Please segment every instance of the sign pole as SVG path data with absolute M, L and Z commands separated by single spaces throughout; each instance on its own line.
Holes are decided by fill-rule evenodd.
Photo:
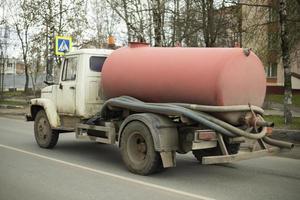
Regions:
M 46 67 L 46 81 L 49 82 L 51 81 L 49 76 L 51 73 L 51 71 L 49 63 L 49 43 L 48 28 L 48 24 L 46 27 L 47 36 L 46 37 L 46 50 L 47 54 Z

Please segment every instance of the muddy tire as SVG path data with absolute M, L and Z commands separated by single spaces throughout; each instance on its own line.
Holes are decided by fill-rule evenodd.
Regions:
M 162 162 L 159 153 L 155 151 L 152 136 L 148 128 L 142 123 L 137 121 L 133 121 L 128 124 L 123 131 L 122 135 L 120 148 L 123 161 L 128 169 L 133 173 L 143 175 L 148 175 L 162 170 Z
M 40 110 L 37 114 L 35 118 L 34 125 L 34 130 L 35 138 L 37 143 L 40 147 L 45 148 L 51 149 L 52 148 L 57 144 L 59 136 L 59 133 L 55 131 L 52 130 L 46 114 L 44 110 Z

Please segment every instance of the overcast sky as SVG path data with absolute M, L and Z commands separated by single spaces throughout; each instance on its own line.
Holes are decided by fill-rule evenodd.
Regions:
M 5 54 L 9 57 L 21 57 L 21 51 L 20 42 L 17 36 L 17 34 L 14 28 L 15 27 L 9 27 L 9 34 L 7 39 L 4 38 L 5 27 L 4 25 L 0 25 L 0 41 L 3 43 L 4 40 L 6 40 L 8 45 L 7 46 L 7 51 Z M 19 1 L 17 0 L 0 0 L 0 20 L 2 19 L 6 19 L 11 24 L 12 24 L 13 20 L 11 16 L 15 16 L 14 15 L 15 10 L 12 9 L 7 6 L 1 6 L 2 3 L 2 5 L 9 4 L 14 4 Z M 115 34 L 116 42 L 117 45 L 121 45 L 127 40 L 126 27 L 125 25 L 122 21 L 116 28 Z M 96 31 L 91 28 L 85 30 L 82 34 L 83 34 L 84 39 L 88 39 L 96 35 Z M 94 13 L 90 4 L 90 0 L 87 0 L 88 4 L 87 9 L 87 18 L 88 22 L 92 22 Z

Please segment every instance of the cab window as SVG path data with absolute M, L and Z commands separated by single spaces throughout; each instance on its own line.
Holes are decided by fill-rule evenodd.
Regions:
M 90 70 L 96 72 L 101 72 L 102 70 L 103 65 L 106 59 L 106 57 L 92 56 L 91 55 L 89 62 L 90 60 Z
M 71 81 L 76 79 L 77 62 L 77 58 L 75 57 L 73 58 L 66 58 L 64 61 L 62 77 L 62 81 Z

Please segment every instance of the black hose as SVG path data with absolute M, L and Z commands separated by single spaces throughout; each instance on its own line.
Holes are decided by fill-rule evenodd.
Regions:
M 264 127 L 260 133 L 253 134 L 235 127 L 230 124 L 225 122 L 205 113 L 200 111 L 200 109 L 196 109 L 197 111 L 189 109 L 187 105 L 166 103 L 146 103 L 132 97 L 126 96 L 121 97 L 113 98 L 105 102 L 101 111 L 100 116 L 106 118 L 107 110 L 110 107 L 116 107 L 123 108 L 137 112 L 151 112 L 159 114 L 168 115 L 175 115 L 184 116 L 188 118 L 206 126 L 226 136 L 231 137 L 243 136 L 247 138 L 254 139 L 263 139 L 264 142 L 270 145 L 277 146 L 281 148 L 286 148 L 291 149 L 294 145 L 291 143 L 275 140 L 265 136 L 268 128 Z M 228 112 L 236 111 L 232 105 Z M 245 110 L 246 110 L 246 106 L 237 106 Z M 260 110 L 256 108 L 252 109 L 259 112 Z M 212 108 L 214 106 L 207 106 Z M 207 107 L 206 105 L 202 108 Z
M 254 112 L 262 115 L 264 114 L 264 110 L 262 108 L 255 106 L 243 105 L 225 106 L 210 106 L 193 104 L 179 103 L 175 103 L 175 104 L 183 107 L 188 108 L 192 110 L 196 110 L 204 112 L 211 112 L 209 113 L 216 112 L 238 112 L 249 111 L 253 110 Z
M 165 115 L 182 115 L 193 120 L 227 136 L 231 137 L 242 136 L 252 139 L 259 139 L 265 136 L 266 132 L 266 128 L 263 128 L 260 133 L 254 134 L 244 131 L 216 118 L 201 112 L 196 112 L 189 109 L 178 106 L 173 104 L 149 103 L 145 103 L 141 101 L 137 100 L 132 97 L 119 97 L 117 98 L 113 98 L 107 101 L 103 106 L 105 109 L 108 105 L 111 106 L 120 107 L 124 108 L 138 112 L 152 112 Z M 105 110 L 103 108 L 101 115 L 105 117 Z
M 193 111 L 189 111 L 189 112 L 182 110 L 178 108 L 172 108 L 165 106 L 159 106 L 147 105 L 147 103 L 133 102 L 129 102 L 128 99 L 124 100 L 122 100 L 122 96 L 118 98 L 114 98 L 110 99 L 104 103 L 103 108 L 101 112 L 101 116 L 105 118 L 106 118 L 105 110 L 107 106 L 112 106 L 119 107 L 131 110 L 137 112 L 152 112 L 165 115 L 179 115 L 179 114 L 187 117 L 195 121 L 213 129 L 227 136 L 231 137 L 235 137 L 237 135 L 235 135 L 218 125 L 205 119 L 200 117 Z
M 200 111 L 197 111 L 196 114 L 200 116 L 202 118 L 204 118 L 216 124 L 237 135 L 247 137 L 245 138 L 254 139 L 259 139 L 265 136 L 267 132 L 267 128 L 265 127 L 263 127 L 262 131 L 258 133 L 253 134 L 235 127 L 230 124 L 216 118 L 212 116 L 207 114 Z M 180 109 L 184 109 L 188 112 L 192 111 L 185 108 L 176 105 L 170 104 L 163 104 L 149 103 L 147 104 L 156 105 L 161 105 L 165 107 L 167 106 L 170 107 L 177 107 Z
M 246 131 L 240 129 L 228 123 L 218 119 L 214 117 L 204 113 L 202 113 L 202 116 L 211 121 L 221 126 L 227 130 L 236 134 L 236 135 L 243 136 L 250 139 L 259 139 L 265 136 L 267 132 L 267 127 L 263 127 L 261 131 L 258 133 L 253 134 Z

